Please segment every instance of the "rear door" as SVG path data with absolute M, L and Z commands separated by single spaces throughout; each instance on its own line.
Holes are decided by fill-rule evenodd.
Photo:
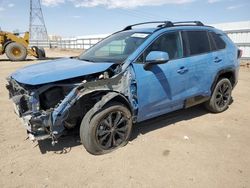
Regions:
M 196 97 L 198 96 L 202 98 L 203 96 L 205 97 L 210 95 L 210 86 L 211 76 L 213 72 L 213 65 L 212 63 L 214 59 L 214 56 L 212 52 L 211 54 L 211 49 L 210 45 L 208 32 L 205 30 L 189 30 L 185 31 L 182 31 L 183 42 L 184 50 L 184 54 L 189 71 L 193 74 L 189 77 L 189 81 L 192 86 L 192 90 L 189 93 L 189 98 Z

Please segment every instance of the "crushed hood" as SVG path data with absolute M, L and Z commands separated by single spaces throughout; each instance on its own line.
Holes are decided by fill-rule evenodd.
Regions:
M 17 81 L 17 82 L 30 85 L 36 85 L 49 83 L 62 80 L 88 75 L 104 71 L 108 69 L 114 63 L 96 63 L 84 61 L 76 59 L 68 58 L 64 58 L 58 60 L 50 61 L 27 66 L 18 70 L 12 74 L 11 73 L 11 77 Z

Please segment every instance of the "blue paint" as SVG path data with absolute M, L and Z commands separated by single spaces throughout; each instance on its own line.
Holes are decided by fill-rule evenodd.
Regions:
M 49 83 L 64 80 L 81 76 L 88 75 L 104 71 L 110 67 L 114 63 L 96 63 L 88 62 L 76 59 L 64 58 L 62 59 L 45 62 L 32 65 L 22 68 L 11 74 L 11 77 L 20 83 L 31 85 L 36 85 Z
M 207 97 L 211 96 L 211 87 L 216 78 L 217 74 L 221 71 L 229 68 L 233 70 L 237 83 L 239 68 L 239 59 L 237 59 L 237 46 L 227 37 L 223 33 L 223 32 L 211 27 L 189 26 L 177 26 L 156 30 L 160 28 L 142 29 L 133 30 L 139 32 L 149 32 L 151 33 L 147 39 L 134 51 L 128 57 L 122 65 L 122 73 L 130 73 L 129 77 L 124 76 L 122 81 L 129 82 L 129 87 L 120 89 L 115 92 L 119 92 L 127 97 L 132 107 L 133 114 L 137 122 L 143 121 L 173 111 L 183 108 L 187 99 L 198 96 L 202 96 Z M 160 36 L 174 31 L 195 30 L 215 31 L 213 32 L 223 35 L 222 37 L 226 44 L 226 49 L 201 54 L 184 57 L 184 49 L 177 50 L 180 54 L 177 59 L 170 60 L 166 63 L 158 64 L 154 62 L 149 69 L 144 69 L 144 64 L 137 62 L 138 57 Z M 95 63 L 83 61 L 66 58 L 58 60 L 33 65 L 20 69 L 10 76 L 19 83 L 33 85 L 45 84 L 91 74 L 102 72 L 109 68 L 114 63 Z M 78 100 L 77 95 L 77 88 L 74 88 L 63 100 L 60 105 L 56 107 L 52 113 L 52 124 L 58 126 L 53 128 L 56 132 L 61 132 L 64 119 L 61 115 L 68 111 L 74 103 Z M 149 57 L 151 61 L 162 59 L 166 62 L 169 58 L 169 54 L 165 52 L 154 52 Z
M 137 86 L 138 111 L 137 118 L 138 122 L 142 121 L 173 111 L 183 108 L 186 99 L 200 95 L 201 96 L 211 96 L 211 87 L 216 75 L 219 71 L 231 67 L 236 70 L 237 77 L 239 64 L 237 58 L 237 47 L 226 37 L 223 38 L 227 45 L 226 49 L 213 52 L 172 60 L 164 64 L 153 65 L 151 69 L 147 71 L 143 68 L 143 64 L 139 64 L 135 62 L 136 58 L 161 34 L 181 29 L 188 30 L 194 30 L 194 27 L 188 27 L 174 27 L 160 30 L 152 34 L 151 37 L 140 46 L 129 58 L 125 63 L 123 67 L 124 69 L 132 63 L 135 71 Z M 222 34 L 222 32 L 214 28 L 200 27 L 195 27 L 196 30 L 210 30 Z M 218 63 L 214 63 L 214 61 L 218 56 L 222 60 Z M 228 56 L 231 50 L 232 54 L 231 63 Z

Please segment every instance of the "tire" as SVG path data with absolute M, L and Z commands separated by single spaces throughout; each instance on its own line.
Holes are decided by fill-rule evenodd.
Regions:
M 232 85 L 228 78 L 221 78 L 217 83 L 214 89 L 211 97 L 210 100 L 205 103 L 205 107 L 210 111 L 214 113 L 219 113 L 225 111 L 228 107 L 232 100 L 231 96 L 232 92 Z
M 43 57 L 45 58 L 46 56 L 44 48 L 40 47 L 39 49 Z
M 102 109 L 95 113 L 94 112 L 93 108 L 85 115 L 81 123 L 80 130 L 80 135 L 81 141 L 87 151 L 92 154 L 97 155 L 108 153 L 123 146 L 127 144 L 132 128 L 132 118 L 131 113 L 122 103 L 112 102 L 103 107 Z M 113 122 L 110 125 L 109 122 Z
M 12 61 L 22 61 L 26 59 L 27 55 L 27 49 L 21 44 L 15 42 L 11 42 L 13 43 L 8 44 L 5 49 L 5 52 L 8 58 Z
M 44 48 L 38 47 L 36 46 L 32 46 L 31 49 L 36 52 L 37 56 L 38 59 L 41 60 L 45 59 L 46 56 Z

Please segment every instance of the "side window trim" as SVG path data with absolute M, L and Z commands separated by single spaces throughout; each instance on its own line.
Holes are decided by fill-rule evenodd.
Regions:
M 182 37 L 183 49 L 184 54 L 183 55 L 184 58 L 187 57 L 191 56 L 190 55 L 190 46 L 187 34 L 187 31 L 183 30 L 181 32 Z
M 179 38 L 180 42 L 180 47 L 182 51 L 182 53 L 181 57 L 177 58 L 179 59 L 184 58 L 184 49 L 182 37 L 181 31 L 178 31 Z
M 210 46 L 211 52 L 218 51 L 218 48 L 215 41 L 213 35 L 212 37 L 212 32 L 210 31 L 208 31 L 208 34 Z M 212 44 L 215 48 L 213 51 L 212 46 Z
M 210 39 L 209 31 L 206 31 L 206 33 L 209 45 L 209 52 L 210 54 L 213 50 L 212 51 L 212 46 L 211 42 L 212 42 Z M 217 48 L 215 44 L 216 50 Z

